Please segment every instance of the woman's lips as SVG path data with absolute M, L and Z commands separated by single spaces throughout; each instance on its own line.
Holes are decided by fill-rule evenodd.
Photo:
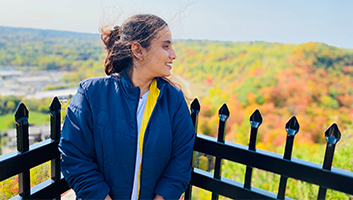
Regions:
M 164 64 L 167 66 L 171 69 L 172 69 L 172 64 L 170 63 L 166 63 L 168 64 Z

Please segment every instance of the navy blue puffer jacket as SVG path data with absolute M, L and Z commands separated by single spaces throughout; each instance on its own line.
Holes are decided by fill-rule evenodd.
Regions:
M 62 156 L 61 165 L 63 174 L 69 185 L 76 193 L 77 197 L 85 199 L 103 199 L 109 194 L 114 199 L 131 199 L 136 155 L 138 128 L 136 117 L 136 112 L 140 95 L 140 89 L 132 86 L 130 79 L 126 76 L 122 77 L 110 76 L 106 77 L 88 79 L 80 83 L 79 87 L 68 108 L 63 127 L 59 148 Z M 142 152 L 142 163 L 140 169 L 139 199 L 153 199 L 157 193 L 167 199 L 178 199 L 185 190 L 190 179 L 191 173 L 190 163 L 193 149 L 195 133 L 189 111 L 182 92 L 161 78 L 156 78 L 154 89 L 150 87 L 149 100 L 151 93 L 156 97 L 151 97 L 154 101 L 143 137 Z

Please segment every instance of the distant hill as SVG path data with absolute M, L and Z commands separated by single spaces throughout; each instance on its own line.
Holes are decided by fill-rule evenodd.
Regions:
M 248 133 L 249 125 L 248 118 L 257 107 L 263 115 L 264 121 L 258 137 L 261 144 L 267 148 L 276 147 L 284 143 L 286 136 L 284 125 L 292 115 L 296 115 L 301 126 L 300 131 L 296 137 L 298 141 L 309 143 L 324 143 L 324 130 L 335 121 L 343 132 L 351 133 L 353 129 L 353 49 L 338 48 L 322 43 L 287 44 L 264 42 L 227 42 L 200 40 L 175 40 L 174 47 L 178 57 L 173 66 L 173 73 L 187 92 L 191 90 L 190 98 L 197 96 L 201 103 L 201 108 L 199 126 L 199 132 L 208 135 L 215 135 L 217 131 L 218 116 L 217 111 L 223 102 L 227 102 L 231 113 L 227 127 L 227 140 L 247 144 L 248 139 L 244 132 Z M 103 66 L 104 55 L 103 47 L 98 34 L 77 33 L 61 31 L 0 27 L 0 66 L 16 65 L 21 66 L 37 66 L 41 69 L 58 69 L 73 71 L 65 77 L 66 82 L 77 83 L 85 78 L 104 75 Z
M 0 26 L 0 41 L 3 42 L 8 42 L 8 39 L 11 40 L 15 39 L 14 43 L 33 42 L 43 42 L 43 40 L 53 39 L 58 38 L 75 38 L 87 40 L 99 40 L 99 34 L 85 33 L 73 32 L 69 31 L 51 30 L 40 29 L 28 28 L 22 28 L 10 27 Z M 26 36 L 28 37 L 23 37 Z
M 73 63 L 78 62 L 84 62 L 88 60 L 92 60 L 99 61 L 102 57 L 103 47 L 100 41 L 99 34 L 81 33 L 63 31 L 47 30 L 24 28 L 0 27 L 0 66 L 37 66 L 41 69 L 56 69 L 73 70 Z

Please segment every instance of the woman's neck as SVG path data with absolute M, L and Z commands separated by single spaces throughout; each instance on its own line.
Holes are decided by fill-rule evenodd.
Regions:
M 142 95 L 149 91 L 150 84 L 152 83 L 153 79 L 149 79 L 145 77 L 144 76 L 143 74 L 134 72 L 134 70 L 133 69 L 129 75 L 129 77 L 131 81 L 133 86 L 138 86 L 140 89 L 140 97 L 141 99 Z

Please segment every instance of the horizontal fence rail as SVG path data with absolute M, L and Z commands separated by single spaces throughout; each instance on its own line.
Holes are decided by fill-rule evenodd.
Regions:
M 262 122 L 262 117 L 258 109 L 250 117 L 250 137 L 248 146 L 238 144 L 225 141 L 226 125 L 230 112 L 226 104 L 223 104 L 219 111 L 219 126 L 217 138 L 196 134 L 192 165 L 195 161 L 197 152 L 210 155 L 215 157 L 214 173 L 209 172 L 193 167 L 191 181 L 185 193 L 185 199 L 191 199 L 193 185 L 212 192 L 212 199 L 218 199 L 220 195 L 234 199 L 291 199 L 285 196 L 287 179 L 292 178 L 320 186 L 317 199 L 325 199 L 327 188 L 353 195 L 353 172 L 332 168 L 332 162 L 334 154 L 335 146 L 341 138 L 341 134 L 336 124 L 332 124 L 325 132 L 327 143 L 323 165 L 306 161 L 300 159 L 292 158 L 292 152 L 295 135 L 299 132 L 300 127 L 295 115 L 285 125 L 287 136 L 284 155 L 256 149 L 256 141 L 258 130 Z M 55 96 L 50 107 L 50 139 L 29 146 L 28 131 L 28 119 L 29 113 L 25 105 L 21 103 L 18 107 L 15 115 L 17 134 L 17 151 L 0 156 L 0 182 L 15 175 L 19 175 L 19 194 L 14 199 L 60 199 L 61 194 L 65 193 L 69 188 L 60 171 L 60 157 L 58 146 L 61 130 L 61 104 Z M 251 179 L 256 178 L 252 176 L 253 167 L 280 175 L 280 180 L 278 184 L 278 192 L 274 193 L 251 186 Z M 239 182 L 222 177 L 222 164 L 224 159 L 245 165 L 246 170 L 243 184 Z M 29 169 L 51 160 L 51 178 L 30 189 Z M 201 107 L 199 102 L 196 98 L 191 105 L 191 117 L 197 134 L 198 122 L 198 116 Z

